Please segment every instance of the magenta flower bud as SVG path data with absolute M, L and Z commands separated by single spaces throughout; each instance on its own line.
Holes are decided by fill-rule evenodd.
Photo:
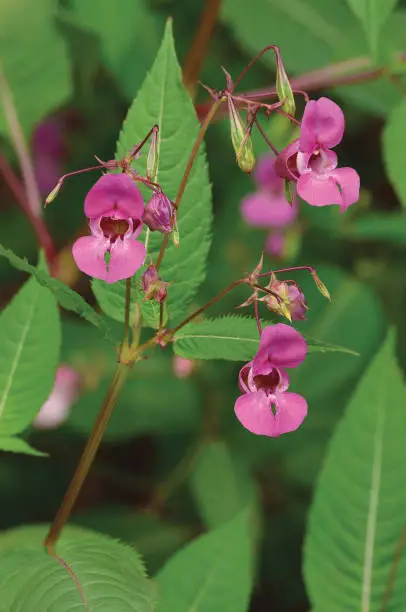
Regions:
M 291 320 L 305 320 L 306 316 L 307 306 L 305 297 L 302 291 L 297 285 L 277 280 L 276 278 L 272 278 L 267 288 L 276 294 L 281 299 L 279 300 L 274 295 L 267 294 L 261 299 L 266 305 L 268 309 L 278 314 L 281 314 Z
M 68 418 L 71 407 L 78 397 L 81 383 L 79 373 L 69 365 L 61 364 L 58 368 L 55 379 L 54 387 L 49 397 L 43 405 L 34 420 L 33 426 L 39 429 L 53 429 L 58 427 Z
M 146 270 L 142 276 L 141 280 L 142 288 L 146 300 L 152 300 L 154 299 L 160 303 L 166 299 L 167 295 L 167 289 L 168 283 L 161 280 L 155 266 L 151 263 Z
M 172 208 L 172 204 L 168 197 L 163 192 L 156 192 L 148 202 L 145 207 L 143 222 L 148 226 L 151 231 L 158 231 L 167 234 L 171 232 L 173 228 L 173 221 L 174 213 Z
M 175 376 L 180 379 L 184 379 L 189 377 L 193 372 L 197 363 L 193 360 L 187 359 L 182 357 L 178 355 L 174 355 L 172 363 Z

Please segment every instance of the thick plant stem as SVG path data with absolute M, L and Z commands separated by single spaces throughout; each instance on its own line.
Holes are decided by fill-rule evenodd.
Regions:
M 120 394 L 129 372 L 130 368 L 126 365 L 122 363 L 118 363 L 116 370 L 93 428 L 73 477 L 67 490 L 61 505 L 55 517 L 47 535 L 44 541 L 44 545 L 50 555 L 54 554 L 55 545 L 69 517 L 88 474 L 111 416 L 116 405 Z
M 200 147 L 209 126 L 221 104 L 225 101 L 225 98 L 220 98 L 213 103 L 202 124 L 198 133 L 182 178 L 174 204 L 175 208 L 178 209 L 180 205 L 189 177 Z M 157 270 L 159 270 L 168 241 L 168 234 L 164 236 L 164 237 L 158 257 L 157 261 L 155 265 Z

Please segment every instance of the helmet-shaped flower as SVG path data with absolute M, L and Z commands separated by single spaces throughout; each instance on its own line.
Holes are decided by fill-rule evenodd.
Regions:
M 104 280 L 108 283 L 113 283 L 119 280 L 129 278 L 140 268 L 145 259 L 146 252 L 144 244 L 135 240 L 142 230 L 142 218 L 144 211 L 142 196 L 137 186 L 127 174 L 106 174 L 101 177 L 90 190 L 85 198 L 84 211 L 89 220 L 89 224 L 92 235 L 79 238 L 73 245 L 72 254 L 79 269 L 92 277 Z

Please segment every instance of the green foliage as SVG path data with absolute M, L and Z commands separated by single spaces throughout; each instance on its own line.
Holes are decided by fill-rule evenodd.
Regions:
M 61 339 L 59 316 L 56 300 L 52 294 L 42 287 L 32 278 L 26 283 L 1 314 L 0 321 L 0 336 L 2 340 L 2 349 L 0 357 L 0 438 L 8 438 L 20 432 L 27 427 L 49 395 L 54 385 L 56 369 L 58 365 Z M 22 441 L 14 441 L 14 448 L 23 447 Z
M 182 85 L 181 73 L 175 52 L 170 21 L 166 28 L 162 44 L 154 64 L 129 111 L 121 132 L 117 148 L 117 158 L 120 158 L 138 142 L 142 140 L 154 124 L 158 124 L 160 129 L 159 166 L 158 181 L 169 198 L 174 200 L 198 131 L 198 124 L 193 105 Z M 169 318 L 174 319 L 185 313 L 205 275 L 206 260 L 210 243 L 211 203 L 211 190 L 203 146 L 198 155 L 189 178 L 179 210 L 178 217 L 180 236 L 180 245 L 177 249 L 172 243 L 167 248 L 160 271 L 163 280 L 169 281 L 174 284 L 168 289 L 168 304 Z M 155 259 L 162 241 L 162 234 L 155 232 L 150 235 L 149 254 Z M 141 174 L 145 173 L 145 151 L 136 165 Z
M 93 0 L 74 0 L 70 10 L 63 15 L 71 22 L 97 35 L 100 39 L 103 58 L 107 66 L 116 77 L 126 96 L 132 98 L 140 85 L 147 69 L 152 61 L 158 45 L 162 20 L 149 9 L 145 0 L 121 0 L 119 11 L 116 5 L 107 0 L 99 0 L 95 12 Z
M 57 279 L 51 277 L 48 273 L 29 264 L 26 260 L 21 258 L 11 251 L 0 244 L 0 256 L 7 258 L 12 266 L 29 274 L 34 276 L 36 281 L 41 285 L 51 291 L 61 306 L 67 310 L 73 311 L 100 329 L 104 336 L 113 340 L 108 322 L 101 316 L 77 293 L 69 287 Z
M 222 359 L 234 361 L 248 361 L 253 358 L 259 347 L 259 334 L 255 319 L 248 317 L 230 315 L 212 319 L 207 319 L 199 323 L 192 322 L 186 325 L 175 334 L 173 344 L 174 352 L 183 357 L 191 359 Z M 354 351 L 335 345 L 315 340 L 308 340 L 308 352 L 342 352 L 355 355 Z M 264 326 L 268 322 L 262 321 Z
M 90 610 L 108 611 L 114 609 L 124 612 L 153 612 L 155 605 L 156 595 L 154 587 L 146 576 L 142 561 L 134 549 L 116 541 L 87 530 L 69 529 L 63 534 L 56 547 L 56 557 L 49 557 L 42 548 L 42 541 L 45 531 L 43 526 L 20 529 L 13 532 L 14 543 L 9 539 L 4 549 L 0 540 L 0 585 L 3 609 L 12 611 L 17 609 L 36 610 L 45 610 L 63 612 L 84 607 Z
M 310 515 L 304 561 L 304 573 L 311 602 L 316 610 L 343 611 L 380 610 L 397 542 L 403 527 L 406 496 L 403 484 L 406 477 L 406 448 L 404 442 L 406 435 L 406 389 L 394 355 L 395 347 L 395 334 L 391 333 L 369 367 L 348 406 L 344 416 L 333 436 L 317 487 Z M 406 590 L 403 578 L 406 567 L 403 557 L 389 610 L 403 610 L 406 605 Z
M 157 576 L 159 593 L 158 612 L 210 612 L 222 612 L 229 610 L 235 612 L 246 612 L 248 608 L 253 578 L 252 574 L 253 558 L 252 541 L 250 535 L 251 527 L 249 514 L 246 510 L 239 513 L 235 518 L 207 534 L 203 535 L 182 549 L 170 559 Z
M 54 21 L 57 4 L 56 0 L 42 0 L 34 9 L 30 0 L 21 0 L 17 3 L 10 0 L 4 0 L 0 7 L 0 61 L 3 65 L 4 73 L 12 92 L 19 119 L 25 133 L 29 134 L 35 124 L 62 104 L 69 97 L 71 89 L 69 63 L 64 43 L 57 31 Z M 2 105 L 0 105 L 0 132 L 8 131 Z M 23 25 L 29 14 L 29 24 Z
M 348 5 L 361 22 L 365 30 L 371 54 L 373 59 L 377 60 L 378 56 L 379 36 L 382 25 L 387 19 L 399 0 L 347 0 Z
M 98 279 L 93 279 L 92 284 L 92 289 L 96 297 L 101 308 L 105 314 L 117 321 L 123 323 L 125 315 L 125 305 L 126 281 L 120 281 L 112 285 Z M 144 326 L 152 327 L 154 329 L 159 328 L 160 314 L 159 304 L 155 300 L 143 301 L 143 296 L 140 290 L 139 283 L 134 277 L 132 280 L 132 300 L 136 299 L 140 305 L 142 313 Z M 133 304 L 130 321 L 132 324 L 134 313 L 134 306 Z
M 196 459 L 190 479 L 190 486 L 201 516 L 207 528 L 213 529 L 235 517 L 238 513 L 249 505 L 253 507 L 256 500 L 254 483 L 245 465 L 232 455 L 224 442 L 206 442 L 202 446 Z
M 136 365 L 134 371 L 135 378 L 128 380 L 122 392 L 119 402 L 109 423 L 104 440 L 109 441 L 125 440 L 135 436 L 150 433 L 160 434 L 194 430 L 198 427 L 201 417 L 201 402 L 196 388 L 192 380 L 179 380 L 175 378 L 168 368 L 169 364 L 161 362 L 155 355 L 149 373 L 140 373 L 140 366 Z M 107 380 L 94 392 L 85 393 L 74 406 L 67 424 L 75 431 L 85 435 L 89 434 L 99 410 L 107 389 Z
M 282 3 L 277 0 L 253 0 L 248 11 L 245 0 L 224 0 L 222 14 L 223 18 L 232 28 L 238 41 L 253 55 L 270 44 L 275 44 L 280 46 L 284 62 L 291 76 L 325 66 L 331 63 L 365 55 L 367 50 L 361 25 L 344 2 L 327 3 L 323 0 L 288 0 Z M 400 100 L 400 96 L 394 85 L 383 78 L 370 83 L 335 88 L 339 95 L 374 113 L 383 114 Z M 386 46 L 393 45 L 394 31 L 398 17 L 394 16 L 388 24 L 385 41 Z M 263 57 L 268 66 L 276 67 L 271 52 Z M 399 35 L 399 50 L 403 48 L 402 39 Z
M 45 454 L 31 447 L 26 441 L 19 438 L 13 437 L 0 437 L 0 450 L 8 452 L 17 453 L 21 453 L 31 455 L 40 456 L 44 456 Z
M 391 113 L 388 118 L 383 135 L 383 151 L 386 169 L 386 172 L 403 206 L 406 206 L 406 175 L 404 170 L 406 161 L 406 151 L 404 145 L 403 133 L 406 128 L 406 102 L 401 102 Z
M 364 240 L 386 242 L 402 247 L 406 247 L 406 213 L 402 212 L 378 213 L 370 213 L 354 221 L 346 230 L 349 237 L 360 240 Z

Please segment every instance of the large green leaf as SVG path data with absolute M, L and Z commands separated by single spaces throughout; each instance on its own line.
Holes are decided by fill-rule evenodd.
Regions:
M 142 139 L 154 124 L 158 124 L 160 129 L 159 168 L 158 181 L 169 198 L 174 200 L 198 131 L 199 126 L 193 105 L 182 85 L 181 71 L 175 53 L 171 24 L 168 22 L 162 44 L 154 64 L 130 110 L 124 123 L 117 147 L 117 157 L 120 158 Z M 210 244 L 211 202 L 211 190 L 203 146 L 197 157 L 184 193 L 178 216 L 180 236 L 180 247 L 169 244 L 160 270 L 163 280 L 173 283 L 168 290 L 168 307 L 170 319 L 175 318 L 186 312 L 188 307 L 205 275 L 206 260 Z M 149 242 L 149 254 L 155 257 L 162 241 L 162 234 L 153 232 Z M 136 164 L 140 172 L 145 173 L 145 153 Z
M 404 171 L 406 160 L 406 152 L 402 136 L 406 128 L 406 102 L 402 101 L 390 114 L 383 133 L 383 151 L 386 170 L 388 176 L 403 206 L 406 206 L 406 175 Z
M 37 456 L 44 456 L 45 454 L 33 448 L 24 440 L 20 438 L 14 437 L 0 437 L 0 450 L 2 451 L 32 455 Z
M 59 106 L 69 97 L 71 88 L 69 64 L 64 42 L 55 26 L 54 15 L 57 5 L 56 0 L 41 0 L 34 9 L 30 0 L 21 0 L 17 3 L 10 0 L 2 0 L 0 7 L 0 60 L 3 65 L 4 72 L 12 92 L 19 119 L 25 132 L 29 133 L 34 125 Z M 3 110 L 0 106 L 0 132 L 8 131 Z
M 222 359 L 234 361 L 248 361 L 253 358 L 259 347 L 259 334 L 255 319 L 248 317 L 230 315 L 213 319 L 207 319 L 199 323 L 192 322 L 186 325 L 175 334 L 173 344 L 174 352 L 183 357 L 191 359 Z M 342 352 L 352 354 L 358 354 L 350 349 L 316 340 L 308 340 L 308 352 Z M 261 322 L 266 325 L 265 321 Z
M 159 601 L 157 611 L 162 612 L 222 612 L 229 610 L 235 612 L 246 612 L 248 608 L 253 577 L 253 552 L 250 531 L 251 527 L 249 513 L 245 510 L 217 529 L 200 537 L 174 555 L 158 574 Z
M 196 458 L 193 470 L 190 477 L 190 486 L 204 523 L 209 528 L 215 528 L 234 517 L 249 504 L 253 507 L 255 502 L 255 487 L 251 476 L 244 465 L 238 461 L 238 457 L 232 455 L 224 442 L 206 442 L 201 448 Z
M 8 437 L 20 432 L 27 427 L 48 397 L 54 385 L 55 375 L 59 360 L 61 337 L 58 308 L 54 296 L 38 284 L 35 279 L 30 279 L 17 294 L 1 314 L 0 321 L 0 335 L 2 342 L 2 349 L 0 355 L 0 437 Z
M 76 609 L 129 612 L 153 612 L 155 603 L 155 589 L 146 576 L 142 561 L 134 549 L 109 538 L 84 529 L 70 528 L 63 534 L 56 547 L 57 558 L 48 556 L 41 545 L 46 530 L 42 525 L 10 531 L 10 535 L 6 534 L 6 546 L 0 537 L 0 587 L 2 595 L 1 605 L 3 610 L 11 612 L 19 610 L 41 610 L 49 612 L 66 612 Z
M 97 11 L 94 10 L 94 0 L 75 0 L 70 11 L 64 14 L 74 23 L 82 28 L 95 34 L 100 38 L 102 55 L 106 64 L 116 76 L 125 94 L 130 98 L 134 96 L 144 77 L 146 71 L 153 59 L 159 42 L 160 27 L 162 20 L 157 17 L 147 5 L 146 0 L 121 0 L 119 11 L 116 5 L 109 0 L 98 0 Z
M 315 610 L 334 612 L 377 611 L 381 609 L 381 604 L 398 540 L 405 520 L 406 492 L 404 485 L 406 477 L 406 388 L 396 361 L 394 333 L 390 334 L 366 372 L 333 436 L 319 480 L 310 514 L 304 559 L 304 572 L 309 595 Z M 406 560 L 403 556 L 389 610 L 406 610 Z
M 45 271 L 36 268 L 4 246 L 0 245 L 0 256 L 7 258 L 12 266 L 18 269 L 33 275 L 38 283 L 52 292 L 55 297 L 62 307 L 68 310 L 75 312 L 100 329 L 104 336 L 112 339 L 110 328 L 106 319 L 98 314 L 81 296 L 69 287 L 57 279 L 53 278 Z
M 354 13 L 360 20 L 364 27 L 372 56 L 376 60 L 378 56 L 378 52 L 379 36 L 382 25 L 387 19 L 399 0 L 347 0 L 348 5 Z
M 326 2 L 322 0 L 252 0 L 249 12 L 245 0 L 224 0 L 222 7 L 222 17 L 232 28 L 238 41 L 253 55 L 270 44 L 275 44 L 280 46 L 285 64 L 291 76 L 326 66 L 334 62 L 366 55 L 367 48 L 361 25 L 344 2 Z M 372 82 L 336 88 L 337 93 L 362 107 L 378 114 L 383 114 L 400 100 L 399 92 L 393 84 L 388 83 L 386 77 Z M 393 22 L 389 20 L 386 35 L 388 46 L 393 46 L 391 39 L 393 29 L 397 26 L 395 16 Z M 271 53 L 264 55 L 264 62 L 274 69 L 275 63 Z M 403 41 L 399 49 L 403 49 Z

